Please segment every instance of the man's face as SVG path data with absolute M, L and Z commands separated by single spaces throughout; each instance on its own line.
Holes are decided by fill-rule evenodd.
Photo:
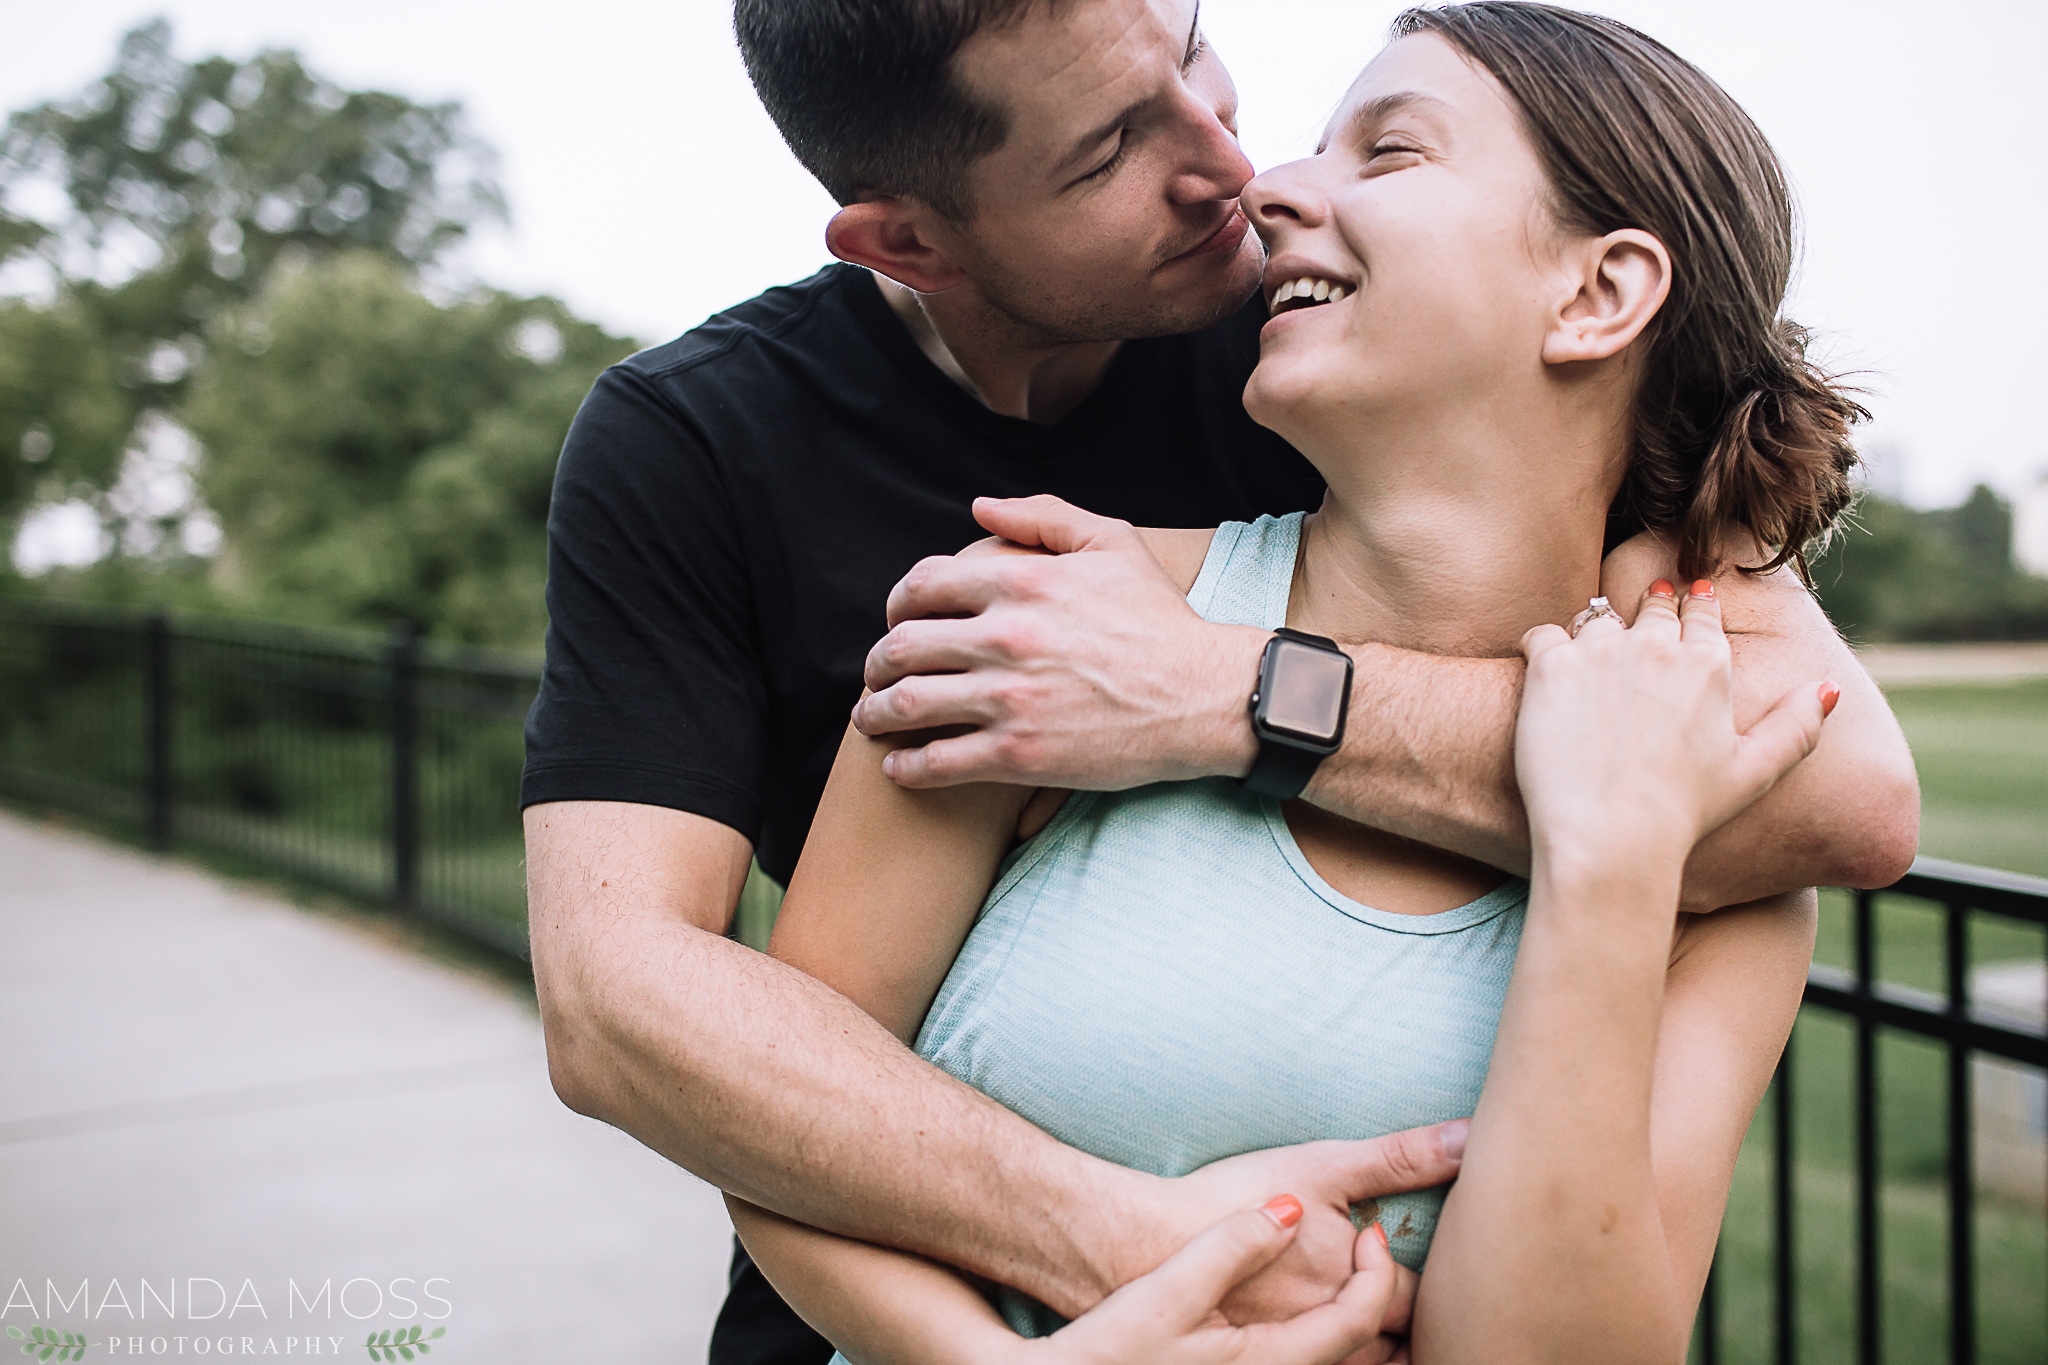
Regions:
M 956 57 L 955 76 L 972 95 L 1008 112 L 1011 131 L 1003 147 L 973 165 L 968 179 L 975 214 L 949 246 L 984 298 L 1043 342 L 1106 341 L 1193 331 L 1214 324 L 1235 311 L 1257 287 L 1265 255 L 1236 202 L 1253 171 L 1235 141 L 1235 87 L 1196 29 L 1197 0 L 1070 0 L 1057 7 L 1034 3 L 1020 21 L 976 34 Z

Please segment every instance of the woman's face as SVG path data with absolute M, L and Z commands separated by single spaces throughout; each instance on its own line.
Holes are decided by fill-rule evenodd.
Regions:
M 1457 408 L 1512 403 L 1513 386 L 1540 380 L 1542 343 L 1565 287 L 1560 237 L 1545 206 L 1544 174 L 1506 97 L 1494 80 L 1434 35 L 1413 35 L 1392 43 L 1360 74 L 1331 123 L 1316 155 L 1260 174 L 1245 190 L 1243 204 L 1270 251 L 1263 286 L 1274 315 L 1261 333 L 1261 360 L 1245 391 L 1253 418 L 1309 448 L 1318 434 Z M 1304 278 L 1317 282 L 1307 297 L 1276 300 Z

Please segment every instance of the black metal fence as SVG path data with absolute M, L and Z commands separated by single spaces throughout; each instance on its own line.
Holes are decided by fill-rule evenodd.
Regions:
M 0 604 L 0 793 L 144 831 L 157 846 L 198 845 L 420 915 L 507 953 L 527 955 L 518 790 L 523 720 L 538 685 L 538 662 L 517 655 L 423 643 L 401 628 L 384 640 L 258 623 L 169 621 L 158 617 L 9 600 Z
M 247 623 L 192 623 L 27 602 L 0 602 L 0 793 L 144 830 L 157 845 L 199 844 L 423 915 L 509 953 L 526 955 L 518 794 L 522 719 L 537 688 L 538 665 L 528 658 L 424 644 L 401 630 L 380 641 Z M 1836 900 L 1844 964 L 1812 967 L 1802 1017 L 1745 1152 L 1693 1353 L 1706 1365 L 1733 1360 L 1926 1360 L 1926 1340 L 1887 1340 L 1886 1113 L 1882 1040 L 1921 1039 L 1941 1052 L 1939 1096 L 1904 1086 L 1891 1110 L 1942 1112 L 1930 1159 L 1943 1194 L 1942 1329 L 1951 1361 L 1971 1365 L 1983 1356 L 1981 1324 L 2000 1326 L 1991 1359 L 2048 1360 L 2048 1207 L 2047 1035 L 2039 1009 L 1972 999 L 1981 938 L 2023 967 L 2048 961 L 2048 881 L 1924 859 L 1895 887 Z M 1833 1172 L 1797 1135 L 1845 1127 L 1853 1197 L 1845 1235 L 1831 1224 L 1802 1236 L 1803 1180 L 1821 1187 Z M 2015 1131 L 1999 1151 L 2004 1192 L 1982 1189 L 1980 1078 L 1999 1084 Z M 2042 1237 L 1998 1252 L 1999 1302 L 1987 1302 L 1977 1210 L 1989 1197 L 2004 1228 L 2021 1222 Z M 1845 1314 L 1827 1264 L 1847 1259 L 1853 1310 Z M 1830 1061 L 1828 1028 L 1849 1027 L 1848 1058 Z M 1924 1245 L 1906 1271 L 1926 1278 Z M 1885 955 L 1887 934 L 1911 951 Z M 1986 1073 L 1987 1061 L 2023 1071 Z
M 1801 1021 L 1778 1067 L 1763 1116 L 1768 1132 L 1749 1152 L 1768 1164 L 1768 1350 L 1739 1353 L 1788 1365 L 1815 1355 L 1816 1336 L 1840 1349 L 1828 1353 L 1859 1364 L 1940 1358 L 1936 1328 L 1954 1365 L 1972 1365 L 1981 1358 L 1981 1326 L 1996 1326 L 1995 1360 L 2048 1360 L 2048 1075 L 2048 1032 L 2044 1032 L 2042 983 L 2048 982 L 2048 881 L 1923 857 L 1902 881 L 1880 891 L 1838 893 L 1849 965 L 1816 962 L 1810 969 Z M 1887 1343 L 1888 1265 L 1885 1198 L 1886 1068 L 1880 1065 L 1880 1044 L 1891 1040 L 1932 1042 L 1939 1051 L 1939 1098 L 1902 1066 L 1901 1106 L 1919 1111 L 1939 1105 L 1940 1254 L 1915 1246 L 1913 1262 L 1922 1275 L 1930 1261 L 1944 1262 L 1943 1323 L 1917 1322 L 1912 1341 Z M 1832 1245 L 1815 1246 L 1801 1231 L 1801 1175 L 1817 1164 L 1801 1159 L 1799 1095 L 1834 1098 L 1836 1087 L 1794 1084 L 1810 1062 L 1820 1062 L 1819 1026 L 1839 1020 L 1848 1024 L 1852 1207 L 1845 1246 L 1835 1225 L 1822 1230 Z M 1695 1359 L 1713 1365 L 1725 1359 L 1727 1255 L 1735 1228 L 1724 1222 L 1722 1247 L 1697 1326 Z M 1989 1199 L 2005 1224 L 2030 1223 L 2041 1234 L 2027 1245 L 2003 1247 L 1999 1293 L 1987 1294 L 1980 1268 L 1978 1209 Z M 1973 930 L 1999 937 L 2003 963 L 1988 969 L 2020 984 L 2000 1000 L 1977 1000 L 1972 985 L 1987 955 L 1974 950 Z M 1853 1312 L 1824 1299 L 1838 1288 L 1815 1264 L 1845 1259 L 1853 1264 Z M 1887 913 L 1900 936 L 1937 941 L 1939 950 L 1884 957 L 1879 927 Z M 1802 1315 L 1820 1308 L 1847 1330 L 1847 1340 L 1803 1329 Z M 1980 1150 L 1995 1154 L 1999 1180 L 1988 1194 L 1977 1170 Z M 1939 975 L 1939 990 L 1897 979 Z M 1990 1106 L 1976 1092 L 1981 1078 L 1998 1092 Z

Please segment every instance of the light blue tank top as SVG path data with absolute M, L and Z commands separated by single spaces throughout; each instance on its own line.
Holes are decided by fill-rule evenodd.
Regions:
M 1479 1097 L 1523 923 L 1528 884 L 1516 878 L 1467 905 L 1427 916 L 1390 913 L 1356 902 L 1331 887 L 1305 860 L 1276 804 L 1225 778 L 1072 796 L 1046 829 L 1011 853 L 923 1024 L 916 1051 L 1073 1147 L 1160 1176 L 1178 1176 L 1225 1156 L 1317 1139 L 1370 1137 L 1473 1113 Z M 1273 628 L 1284 624 L 1302 518 L 1299 514 L 1219 527 L 1188 600 L 1208 620 Z M 1399 1262 L 1420 1269 L 1445 1195 L 1442 1188 L 1377 1200 L 1377 1217 Z M 1024 1296 L 1006 1292 L 999 1306 L 1025 1335 L 1046 1335 L 1062 1320 Z

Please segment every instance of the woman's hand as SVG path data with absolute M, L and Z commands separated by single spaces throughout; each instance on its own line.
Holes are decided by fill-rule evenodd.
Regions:
M 1516 741 L 1517 777 L 1529 815 L 1533 849 L 1570 860 L 1641 858 L 1647 853 L 1675 851 L 1681 862 L 1698 840 L 1760 797 L 1817 745 L 1823 720 L 1840 694 L 1832 683 L 1804 684 L 1786 693 L 1745 735 L 1735 729 L 1730 689 L 1731 657 L 1711 583 L 1697 582 L 1681 607 L 1669 582 L 1658 581 L 1647 593 L 1632 628 L 1607 615 L 1587 620 L 1576 639 L 1550 623 L 1528 631 L 1521 644 L 1529 664 Z
M 1150 1273 L 1137 1278 L 1049 1338 L 1023 1343 L 1019 1365 L 1330 1365 L 1352 1358 L 1375 1363 L 1386 1359 L 1400 1345 L 1379 1335 L 1394 1297 L 1398 1267 L 1389 1254 L 1384 1232 L 1374 1223 L 1355 1239 L 1354 1274 L 1333 1300 L 1285 1321 L 1238 1327 L 1225 1320 L 1218 1306 L 1234 1288 L 1277 1258 L 1293 1238 L 1303 1210 L 1294 1196 L 1282 1195 L 1261 1208 L 1241 1211 L 1218 1222 Z

